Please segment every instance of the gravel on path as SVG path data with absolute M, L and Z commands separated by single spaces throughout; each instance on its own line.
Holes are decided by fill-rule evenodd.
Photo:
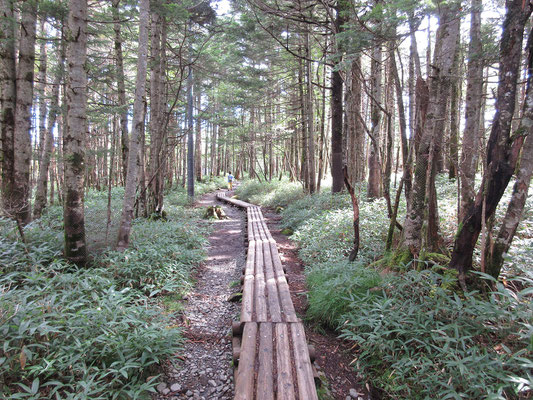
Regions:
M 180 360 L 173 360 L 177 367 L 168 366 L 158 386 L 154 400 L 170 399 L 219 400 L 233 399 L 234 393 L 231 334 L 231 322 L 237 319 L 239 311 L 239 304 L 228 301 L 230 295 L 239 290 L 238 284 L 241 269 L 245 263 L 244 213 L 236 208 L 224 205 L 222 206 L 229 219 L 215 221 L 213 230 L 209 237 L 208 257 L 205 263 L 199 267 L 195 276 L 196 285 L 189 294 L 183 315 L 183 323 L 185 342 Z M 217 204 L 216 193 L 210 193 L 197 202 L 198 207 L 205 207 Z

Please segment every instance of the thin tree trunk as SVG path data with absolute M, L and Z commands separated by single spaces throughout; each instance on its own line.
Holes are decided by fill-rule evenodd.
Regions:
M 146 89 L 147 57 L 148 49 L 148 34 L 149 14 L 150 0 L 140 0 L 139 29 L 139 42 L 137 63 L 136 84 L 133 111 L 133 123 L 128 156 L 128 167 L 123 207 L 117 242 L 117 250 L 122 251 L 128 247 L 133 217 L 137 181 L 138 165 L 139 141 L 144 125 L 143 99 Z
M 354 261 L 357 257 L 360 245 L 359 222 L 359 209 L 358 200 L 355 194 L 354 189 L 350 182 L 351 180 L 348 175 L 347 168 L 346 165 L 343 170 L 344 174 L 344 182 L 349 193 L 351 197 L 352 202 L 353 214 L 353 224 L 354 234 L 353 247 L 349 255 L 349 261 Z
M 460 78 L 461 62 L 460 58 L 461 58 L 460 44 L 458 43 L 454 60 L 452 84 L 451 83 L 450 106 L 450 120 L 449 143 L 448 170 L 448 178 L 451 180 L 456 178 L 459 160 L 458 155 L 458 141 L 459 135 L 460 115 L 461 93 L 461 85 L 462 79 Z M 460 43 L 460 38 L 459 36 L 458 40 Z
M 51 95 L 51 102 L 48 113 L 47 126 L 44 133 L 44 141 L 39 164 L 39 174 L 37 183 L 33 213 L 34 218 L 40 218 L 43 210 L 46 206 L 48 179 L 50 161 L 53 149 L 53 128 L 56 123 L 57 117 L 60 111 L 59 104 L 60 85 L 64 74 L 64 66 L 65 52 L 64 41 L 62 41 L 59 60 L 58 70 L 53 83 Z M 52 188 L 55 183 L 51 180 Z
M 465 128 L 463 133 L 461 158 L 459 175 L 460 179 L 461 197 L 461 201 L 459 213 L 459 219 L 464 218 L 467 209 L 472 205 L 475 195 L 475 179 L 476 165 L 479 143 L 480 113 L 483 95 L 483 60 L 481 34 L 481 18 L 482 0 L 471 0 L 471 13 L 470 40 L 468 54 L 467 81 L 465 111 Z
M 120 0 L 113 0 L 112 9 L 114 24 L 113 26 L 115 35 L 114 42 L 114 46 L 116 66 L 116 72 L 118 99 L 118 104 L 120 108 L 120 133 L 121 143 L 122 165 L 122 172 L 124 183 L 126 180 L 127 174 L 128 152 L 128 107 L 126 99 L 125 80 L 123 61 L 122 42 L 120 16 L 119 8 Z
M 299 97 L 300 103 L 301 133 L 302 142 L 301 163 L 302 169 L 301 167 L 300 179 L 303 183 L 305 191 L 309 191 L 308 156 L 308 130 L 307 107 L 306 97 L 304 91 L 305 84 L 304 79 L 304 60 L 299 58 L 298 81 Z
M 38 82 L 36 86 L 36 91 L 38 96 L 39 114 L 39 138 L 37 150 L 39 155 L 42 153 L 44 146 L 46 126 L 47 103 L 46 98 L 47 61 L 46 40 L 47 32 L 45 26 L 45 19 L 43 18 L 40 24 L 40 33 L 43 38 L 41 41 L 39 55 Z
M 192 47 L 191 38 L 189 38 L 189 63 L 187 81 L 187 154 L 187 191 L 189 202 L 192 204 L 194 200 L 194 141 L 193 128 L 194 130 L 193 121 L 193 71 L 191 66 L 192 62 Z
M 411 166 L 408 161 L 409 155 L 409 145 L 407 137 L 407 124 L 403 99 L 403 94 L 402 83 L 399 75 L 394 52 L 391 52 L 392 71 L 396 93 L 396 101 L 398 108 L 399 123 L 402 154 L 402 169 L 406 172 L 402 175 L 406 176 L 405 182 L 407 182 L 407 176 L 411 177 Z
M 196 100 L 197 118 L 196 117 L 195 151 L 195 179 L 200 182 L 202 179 L 202 155 L 201 124 L 200 117 L 199 119 L 201 104 L 201 88 L 198 82 L 195 87 L 196 97 L 195 95 Z
M 371 91 L 372 95 L 371 102 L 371 131 L 370 152 L 368 160 L 368 168 L 369 174 L 367 190 L 367 196 L 369 200 L 375 199 L 382 196 L 380 149 L 380 137 L 382 90 L 382 47 L 380 42 L 373 46 L 371 65 Z
M 312 72 L 312 67 L 310 59 L 311 57 L 311 51 L 309 41 L 309 31 L 306 31 L 305 36 L 305 47 L 307 59 L 305 63 L 305 71 L 307 88 L 306 93 L 307 113 L 308 149 L 307 147 L 308 159 L 309 193 L 314 194 L 316 191 L 316 173 L 315 150 L 314 118 L 313 97 Z
M 151 38 L 150 52 L 151 50 L 150 75 L 150 121 L 149 125 L 150 139 L 149 183 L 148 204 L 148 215 L 159 214 L 162 212 L 162 205 L 159 201 L 160 197 L 161 161 L 161 153 L 163 140 L 162 135 L 162 120 L 161 116 L 162 112 L 162 94 L 160 90 L 162 77 L 161 64 L 161 47 L 162 17 L 159 13 L 160 10 L 156 9 L 151 12 L 151 26 L 150 30 Z

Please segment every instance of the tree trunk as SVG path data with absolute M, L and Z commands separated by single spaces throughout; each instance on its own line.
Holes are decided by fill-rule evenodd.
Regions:
M 347 142 L 346 154 L 348 173 L 350 178 L 352 187 L 356 183 L 364 181 L 364 165 L 365 161 L 364 152 L 364 147 L 365 133 L 363 123 L 363 118 L 361 114 L 362 100 L 361 64 L 361 54 L 357 54 L 352 62 L 350 74 L 347 83 L 348 87 L 346 93 L 347 97 L 346 102 L 347 111 L 346 115 L 347 121 L 346 144 Z
M 395 131 L 394 128 L 395 124 L 394 111 L 394 89 L 393 64 L 392 59 L 394 59 L 394 43 L 389 43 L 389 59 L 387 63 L 386 92 L 385 90 L 385 102 L 387 113 L 386 121 L 385 162 L 383 173 L 382 186 L 382 191 L 387 203 L 388 216 L 391 217 L 393 212 L 390 196 L 390 188 L 394 153 L 393 151 Z
M 428 108 L 418 147 L 414 178 L 403 232 L 405 245 L 413 258 L 418 258 L 422 249 L 422 240 L 424 239 L 428 246 L 432 246 L 435 232 L 431 227 L 432 221 L 427 222 L 428 218 L 437 219 L 434 194 L 434 178 L 436 170 L 434 163 L 435 159 L 435 136 L 441 133 L 437 131 L 439 125 L 439 121 L 445 109 L 449 91 L 449 82 L 459 31 L 459 21 L 455 4 L 441 4 L 440 11 L 440 18 L 434 52 L 434 74 L 430 78 Z
M 372 96 L 371 101 L 371 134 L 370 148 L 368 162 L 368 169 L 369 173 L 367 191 L 367 196 L 369 200 L 373 200 L 382 196 L 381 172 L 380 149 L 380 136 L 382 91 L 382 47 L 380 42 L 373 46 L 371 65 L 371 92 Z
M 527 135 L 522 151 L 516 181 L 514 185 L 511 199 L 497 237 L 490 248 L 490 252 L 486 258 L 486 272 L 498 279 L 504 260 L 504 256 L 508 251 L 522 217 L 525 204 L 528 196 L 528 192 L 533 172 L 533 89 L 532 85 L 533 63 L 533 30 L 531 30 L 529 38 L 529 43 L 527 47 L 529 49 L 527 85 L 520 125 L 516 133 L 522 135 Z
M 122 42 L 120 16 L 119 8 L 120 0 L 113 0 L 112 9 L 114 24 L 113 26 L 115 35 L 114 42 L 114 46 L 116 66 L 116 72 L 118 99 L 118 104 L 120 108 L 120 130 L 123 179 L 126 183 L 128 158 L 128 107 L 126 99 L 125 82 L 125 78 L 123 62 Z
M 67 94 L 67 119 L 66 130 L 63 136 L 65 188 L 64 220 L 65 238 L 65 256 L 71 261 L 79 265 L 85 265 L 87 257 L 84 216 L 84 184 L 85 162 L 85 139 L 87 128 L 86 110 L 87 102 L 86 90 L 87 86 L 86 60 L 87 48 L 87 0 L 70 0 L 69 5 L 68 30 L 66 35 L 67 41 L 67 57 L 68 71 Z
M 307 140 L 308 146 L 307 150 L 308 156 L 308 165 L 309 193 L 312 194 L 316 192 L 316 173 L 315 150 L 314 118 L 313 96 L 312 73 L 312 65 L 310 60 L 311 56 L 311 51 L 309 41 L 309 30 L 305 34 L 305 47 L 307 60 L 305 62 L 305 72 L 307 88 L 306 92 L 307 114 L 307 126 L 308 136 Z
M 354 261 L 357 257 L 360 245 L 359 222 L 359 207 L 358 200 L 355 194 L 355 191 L 353 187 L 350 182 L 353 181 L 348 175 L 347 167 L 345 166 L 343 170 L 344 176 L 344 182 L 349 193 L 352 201 L 353 217 L 353 224 L 354 234 L 353 247 L 349 255 L 349 261 Z
M 250 135 L 249 154 L 249 178 L 252 179 L 257 175 L 255 169 L 255 163 L 256 165 L 255 156 L 255 108 L 253 105 L 250 110 L 250 123 L 251 131 Z
M 482 187 L 476 195 L 474 203 L 469 207 L 460 223 L 460 228 L 455 241 L 451 259 L 449 266 L 458 269 L 460 279 L 464 287 L 466 273 L 471 269 L 473 252 L 481 230 L 483 202 L 485 205 L 485 220 L 491 218 L 513 174 L 518 156 L 524 137 L 520 132 L 514 137 L 509 136 L 515 105 L 515 101 L 521 56 L 524 27 L 531 13 L 531 5 L 520 0 L 509 0 L 506 5 L 506 13 L 500 45 L 500 56 L 499 81 L 495 106 L 496 112 L 493 121 L 491 132 L 487 146 L 487 168 L 484 172 Z
M 15 122 L 14 145 L 14 188 L 13 192 L 14 198 L 15 215 L 18 222 L 25 224 L 29 223 L 31 219 L 30 192 L 30 166 L 32 149 L 30 132 L 31 128 L 31 110 L 33 99 L 35 52 L 37 12 L 37 3 L 33 1 L 22 3 L 19 55 L 19 59 L 17 68 Z
M 450 121 L 448 163 L 448 176 L 450 180 L 456 179 L 459 160 L 458 155 L 458 143 L 460 119 L 461 89 L 461 85 L 462 81 L 460 72 L 461 70 L 461 59 L 460 42 L 458 44 L 454 60 L 450 99 Z M 460 37 L 457 39 L 460 41 Z
M 391 52 L 390 56 L 392 65 L 391 66 L 396 94 L 396 100 L 398 108 L 399 124 L 401 141 L 402 157 L 402 168 L 404 172 L 405 181 L 407 181 L 407 176 L 411 177 L 411 166 L 409 162 L 409 146 L 407 136 L 407 124 L 403 99 L 403 94 L 402 83 L 399 75 L 394 52 Z
M 161 62 L 161 49 L 162 21 L 163 17 L 159 13 L 160 10 L 156 9 L 151 12 L 151 44 L 150 49 L 151 53 L 150 90 L 150 122 L 149 126 L 150 134 L 150 156 L 148 180 L 149 191 L 148 196 L 148 215 L 159 214 L 162 212 L 161 195 L 160 191 L 161 185 L 161 166 L 162 156 L 161 152 L 163 143 L 162 116 L 162 94 L 160 90 L 162 77 Z
M 64 65 L 65 53 L 64 42 L 62 39 L 58 69 L 53 83 L 51 95 L 51 102 L 48 113 L 47 126 L 44 133 L 44 141 L 39 164 L 39 173 L 37 183 L 33 213 L 34 218 L 40 218 L 43 210 L 46 206 L 48 179 L 48 175 L 51 157 L 53 149 L 53 128 L 56 122 L 58 114 L 60 113 L 59 103 L 60 87 L 64 72 Z M 53 187 L 53 181 L 51 181 Z
M 0 93 L 1 119 L 0 123 L 2 148 L 1 159 L 1 167 L 2 174 L 1 178 L 2 202 L 3 211 L 10 217 L 15 217 L 14 194 L 14 156 L 15 152 L 14 145 L 15 119 L 16 95 L 16 80 L 15 29 L 14 14 L 13 10 L 14 0 L 0 0 L 1 13 L 0 24 L 0 76 L 1 84 Z
M 144 118 L 144 105 L 143 98 L 146 88 L 147 59 L 148 47 L 148 32 L 150 0 L 140 0 L 139 29 L 139 45 L 137 53 L 138 54 L 136 70 L 136 82 L 133 112 L 132 129 L 129 146 L 127 175 L 122 213 L 117 242 L 117 250 L 122 251 L 128 247 L 133 217 L 137 182 L 138 164 L 138 155 L 140 148 L 140 137 L 143 132 Z
M 308 160 L 309 162 L 308 153 L 308 128 L 307 107 L 306 95 L 304 91 L 305 84 L 304 79 L 304 60 L 300 58 L 299 60 L 298 79 L 299 100 L 300 104 L 301 134 L 302 143 L 301 146 L 302 150 L 301 155 L 301 164 L 302 166 L 300 175 L 300 179 L 303 183 L 304 189 L 309 193 L 309 169 Z
M 192 43 L 190 42 L 191 38 L 189 38 L 189 63 L 187 81 L 187 154 L 187 191 L 189 202 L 192 204 L 194 200 L 194 141 L 193 128 L 194 130 L 193 121 L 193 84 L 192 55 Z
M 195 179 L 200 182 L 202 179 L 202 152 L 201 129 L 200 113 L 201 105 L 201 89 L 199 84 L 197 83 L 195 87 L 195 92 L 197 115 L 196 122 L 195 154 Z
M 344 185 L 343 164 L 343 80 L 340 71 L 340 62 L 332 69 L 331 76 L 331 115 L 332 119 L 331 126 L 331 164 L 332 186 L 332 192 L 336 193 L 341 191 Z M 346 14 L 350 6 L 347 1 L 343 0 L 337 1 L 336 18 L 333 25 L 335 34 L 341 33 L 344 29 L 343 26 L 347 20 Z M 335 45 L 337 52 L 342 53 L 342 49 L 338 38 Z
M 46 126 L 47 103 L 46 98 L 46 94 L 47 62 L 46 41 L 47 32 L 45 26 L 45 19 L 43 18 L 40 22 L 40 33 L 43 38 L 41 41 L 39 55 L 38 82 L 36 86 L 36 90 L 38 98 L 39 112 L 39 139 L 37 148 L 38 154 L 42 153 L 44 146 Z
M 472 0 L 471 5 L 472 9 L 471 13 L 470 40 L 468 54 L 467 81 L 465 111 L 465 128 L 463 133 L 461 158 L 459 171 L 461 192 L 459 219 L 465 218 L 466 211 L 472 205 L 475 195 L 475 181 L 476 163 L 479 144 L 480 113 L 483 94 L 483 59 L 481 35 L 481 18 L 482 0 Z

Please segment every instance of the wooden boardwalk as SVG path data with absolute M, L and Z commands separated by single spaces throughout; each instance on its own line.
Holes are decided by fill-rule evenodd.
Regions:
M 294 400 L 318 400 L 315 383 L 316 372 L 313 368 L 311 358 L 313 351 L 307 344 L 303 325 L 297 316 L 290 295 L 288 284 L 275 241 L 271 236 L 260 208 L 252 204 L 227 197 L 225 191 L 216 195 L 221 200 L 247 210 L 248 253 L 242 279 L 243 288 L 242 304 L 240 320 L 233 325 L 233 341 L 234 361 L 237 367 L 235 377 L 235 400 Z

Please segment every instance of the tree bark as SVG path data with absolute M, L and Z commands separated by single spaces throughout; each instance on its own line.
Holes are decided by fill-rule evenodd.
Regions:
M 45 19 L 43 18 L 40 22 L 40 31 L 43 38 L 41 41 L 39 55 L 38 81 L 36 86 L 36 90 L 38 98 L 39 114 L 39 128 L 38 126 L 39 139 L 37 149 L 40 155 L 43 150 L 45 138 L 46 125 L 47 103 L 46 94 L 47 62 L 46 40 L 47 32 L 45 26 Z
M 472 268 L 472 255 L 481 230 L 482 220 L 483 203 L 485 202 L 485 220 L 491 218 L 513 174 L 518 156 L 524 137 L 519 131 L 515 137 L 511 137 L 510 132 L 515 103 L 524 29 L 525 24 L 531 15 L 531 5 L 520 0 L 508 0 L 506 6 L 506 13 L 500 45 L 500 56 L 499 81 L 495 106 L 496 112 L 494 117 L 490 136 L 487 144 L 486 161 L 487 168 L 484 173 L 482 186 L 461 221 L 459 231 L 456 237 L 449 267 L 456 268 L 459 272 L 459 277 L 464 287 L 466 274 Z
M 434 163 L 436 150 L 435 136 L 438 135 L 439 119 L 443 117 L 449 91 L 449 82 L 459 31 L 459 19 L 457 15 L 457 6 L 454 2 L 450 4 L 440 4 L 440 20 L 434 52 L 434 74 L 430 78 L 430 82 L 428 108 L 418 147 L 414 178 L 403 233 L 404 244 L 409 250 L 413 258 L 418 258 L 422 249 L 422 238 L 431 246 L 434 229 L 428 229 L 428 223 L 427 218 L 436 218 L 436 207 L 431 214 L 428 208 L 436 206 L 431 204 L 434 193 L 434 176 L 436 171 Z M 428 235 L 423 238 L 423 228 Z
M 497 279 L 502 269 L 505 255 L 509 249 L 523 215 L 524 208 L 528 195 L 529 188 L 533 174 L 533 89 L 532 85 L 533 73 L 533 30 L 531 30 L 529 37 L 529 43 L 527 47 L 529 49 L 528 62 L 528 66 L 527 85 L 520 125 L 515 135 L 527 135 L 522 150 L 516 181 L 513 188 L 513 193 L 504 218 L 496 239 L 490 249 L 490 253 L 486 256 L 486 272 Z
M 201 105 L 201 89 L 199 84 L 197 83 L 195 87 L 195 92 L 197 115 L 196 122 L 195 154 L 195 178 L 199 183 L 202 179 L 202 157 L 201 122 L 199 117 L 200 113 Z
M 16 220 L 24 225 L 31 221 L 30 186 L 31 138 L 30 134 L 31 126 L 31 110 L 33 99 L 36 30 L 37 14 L 37 2 L 31 1 L 22 3 L 19 54 L 19 59 L 17 67 L 15 121 L 14 144 L 14 179 L 13 196 Z
M 363 125 L 363 118 L 361 114 L 362 100 L 362 83 L 360 78 L 361 70 L 361 54 L 357 54 L 352 62 L 349 78 L 347 81 L 346 104 L 347 110 L 346 116 L 347 120 L 346 144 L 347 142 L 346 154 L 348 173 L 349 178 L 350 176 L 352 187 L 356 183 L 364 181 L 364 165 L 365 161 L 364 152 L 364 147 L 365 133 Z
M 61 82 L 64 74 L 64 64 L 65 54 L 64 41 L 62 41 L 59 60 L 58 70 L 53 83 L 51 95 L 51 102 L 48 113 L 47 124 L 44 134 L 44 141 L 39 164 L 39 173 L 36 188 L 35 200 L 33 212 L 34 218 L 40 218 L 43 210 L 46 206 L 47 197 L 48 175 L 51 157 L 53 149 L 53 128 L 56 122 L 58 114 L 60 113 L 59 100 Z
M 354 234 L 353 247 L 349 255 L 349 261 L 354 261 L 357 257 L 360 245 L 359 222 L 359 209 L 358 200 L 355 194 L 355 191 L 353 187 L 350 182 L 352 180 L 348 175 L 347 167 L 346 166 L 343 168 L 344 178 L 344 182 L 349 193 L 352 201 L 353 215 L 353 224 Z
M 369 173 L 367 189 L 367 199 L 372 200 L 382 196 L 382 186 L 381 182 L 382 176 L 380 156 L 380 136 L 382 91 L 382 47 L 381 43 L 376 43 L 373 48 L 371 64 L 371 92 L 372 96 L 371 100 L 371 136 L 368 163 L 368 169 Z
M 316 192 L 316 173 L 315 150 L 314 118 L 313 95 L 312 72 L 312 67 L 310 59 L 311 57 L 311 51 L 309 41 L 309 30 L 305 34 L 305 48 L 307 60 L 305 62 L 305 73 L 307 89 L 306 88 L 307 118 L 307 129 L 308 135 L 307 142 L 308 146 L 307 150 L 308 156 L 308 179 L 309 193 L 312 194 Z
M 343 164 L 343 84 L 343 80 L 340 71 L 341 66 L 340 62 L 332 69 L 331 76 L 331 115 L 332 119 L 331 126 L 331 164 L 332 186 L 332 193 L 336 193 L 341 191 L 344 185 Z M 333 25 L 335 35 L 343 32 L 343 26 L 347 20 L 346 14 L 350 6 L 347 1 L 343 0 L 337 1 L 336 18 Z M 335 46 L 338 53 L 342 53 L 342 47 L 339 43 L 340 38 L 336 38 Z
M 112 7 L 113 18 L 114 22 L 113 26 L 115 35 L 114 42 L 114 46 L 116 66 L 117 91 L 118 97 L 118 104 L 120 108 L 120 133 L 121 143 L 122 165 L 122 173 L 124 182 L 126 182 L 127 174 L 128 152 L 129 148 L 128 137 L 128 107 L 126 99 L 125 80 L 123 61 L 122 42 L 120 16 L 119 8 L 120 0 L 113 0 Z
M 122 251 L 128 247 L 133 218 L 137 180 L 138 168 L 138 155 L 140 148 L 140 139 L 143 132 L 144 120 L 144 103 L 143 98 L 146 88 L 147 59 L 148 47 L 148 36 L 149 14 L 150 0 L 140 0 L 139 29 L 139 42 L 137 63 L 136 70 L 136 82 L 133 112 L 132 129 L 129 146 L 127 179 L 126 180 L 123 207 L 120 225 L 117 242 L 117 250 Z
M 188 201 L 192 204 L 194 200 L 194 141 L 193 128 L 194 130 L 193 121 L 193 90 L 192 49 L 192 43 L 190 42 L 191 38 L 189 38 L 189 63 L 187 81 L 187 154 L 187 187 Z
M 85 66 L 87 50 L 87 0 L 70 0 L 69 5 L 68 30 L 66 35 L 67 43 L 68 80 L 67 85 L 67 121 L 63 139 L 65 192 L 64 217 L 65 241 L 65 256 L 71 261 L 79 265 L 85 265 L 87 257 L 87 251 L 85 235 L 84 206 L 85 141 L 87 126 L 86 112 L 87 100 L 86 92 L 87 84 L 87 76 Z
M 14 156 L 15 152 L 14 145 L 15 119 L 16 95 L 16 61 L 15 49 L 16 35 L 13 6 L 15 0 L 0 0 L 1 11 L 0 26 L 0 81 L 1 87 L 0 93 L 1 119 L 0 123 L 2 147 L 1 159 L 2 173 L 1 179 L 2 201 L 2 207 L 4 212 L 10 217 L 14 217 L 15 211 L 13 194 L 14 188 Z
M 460 118 L 461 88 L 462 79 L 460 78 L 461 64 L 461 59 L 460 43 L 458 43 L 454 59 L 452 85 L 451 83 L 450 106 L 449 142 L 448 163 L 448 175 L 449 179 L 456 179 L 459 161 L 458 154 L 458 146 Z M 460 37 L 458 39 L 460 42 Z
M 465 128 L 463 134 L 459 176 L 460 180 L 461 194 L 459 216 L 460 221 L 466 214 L 466 210 L 472 205 L 475 195 L 475 177 L 477 156 L 479 144 L 480 113 L 483 94 L 483 59 L 481 35 L 481 18 L 482 0 L 471 0 L 471 10 L 470 41 L 468 53 L 467 80 L 465 111 Z
M 149 126 L 150 136 L 149 188 L 148 199 L 148 215 L 156 214 L 160 214 L 162 210 L 160 187 L 161 173 L 161 153 L 163 141 L 162 136 L 162 94 L 160 90 L 162 77 L 161 62 L 161 52 L 162 16 L 159 14 L 160 10 L 156 9 L 151 11 L 151 44 L 150 48 L 151 54 L 150 67 L 150 122 Z

